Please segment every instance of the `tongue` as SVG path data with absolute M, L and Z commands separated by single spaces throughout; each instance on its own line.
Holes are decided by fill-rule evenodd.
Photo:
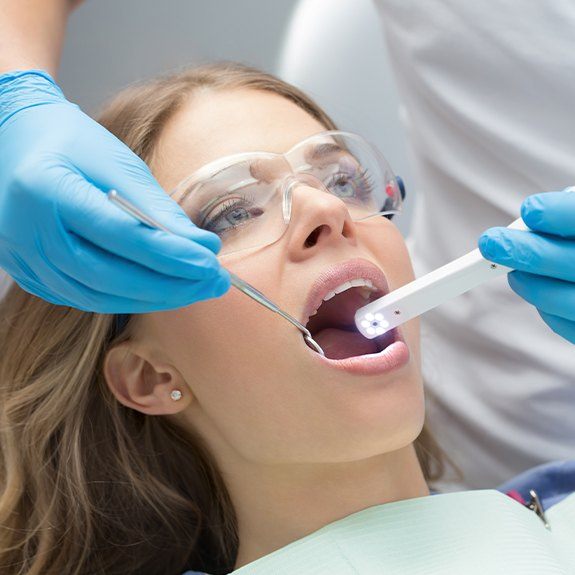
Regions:
M 375 340 L 369 340 L 359 333 L 342 329 L 332 328 L 325 328 L 313 334 L 313 338 L 323 349 L 326 357 L 330 359 L 340 359 L 374 353 L 378 353 L 379 349 Z

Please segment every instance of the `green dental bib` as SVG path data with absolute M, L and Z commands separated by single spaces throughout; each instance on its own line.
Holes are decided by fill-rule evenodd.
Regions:
M 234 575 L 534 575 L 575 575 L 575 493 L 545 512 L 550 530 L 537 515 L 506 495 L 494 490 L 481 490 L 437 495 L 385 504 L 369 508 L 332 523 L 305 537 L 234 571 Z

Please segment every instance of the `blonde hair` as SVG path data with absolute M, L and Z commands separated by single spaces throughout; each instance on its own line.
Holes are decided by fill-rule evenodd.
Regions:
M 237 525 L 233 506 L 218 468 L 201 438 L 162 417 L 145 415 L 118 403 L 104 380 L 102 365 L 107 350 L 130 337 L 130 322 L 119 335 L 115 333 L 115 317 L 51 304 L 13 285 L 0 307 L 0 575 L 150 575 L 181 572 L 189 568 L 217 575 L 232 571 L 238 547 Z M 241 65 L 225 63 L 198 68 L 163 77 L 123 91 L 105 110 L 99 121 L 149 163 L 164 124 L 196 90 L 225 90 L 245 88 L 270 92 L 287 98 L 317 119 L 328 129 L 335 129 L 334 123 L 314 102 L 297 89 L 268 74 Z M 425 428 L 415 444 L 427 480 L 440 478 L 445 464 L 440 450 Z

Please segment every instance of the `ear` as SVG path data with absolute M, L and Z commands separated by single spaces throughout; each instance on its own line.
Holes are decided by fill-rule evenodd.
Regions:
M 171 365 L 154 362 L 147 358 L 144 353 L 137 350 L 130 343 L 126 342 L 115 346 L 107 352 L 104 362 L 104 375 L 110 389 L 119 402 L 128 407 L 149 415 L 162 415 L 173 414 L 183 411 L 192 401 L 191 391 L 179 371 Z M 179 390 L 182 395 L 178 401 L 172 400 L 171 393 L 175 390 Z

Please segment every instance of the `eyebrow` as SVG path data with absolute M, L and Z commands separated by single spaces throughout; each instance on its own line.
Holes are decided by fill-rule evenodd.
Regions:
M 311 161 L 316 161 L 324 159 L 327 157 L 346 150 L 337 144 L 333 143 L 329 143 L 325 142 L 317 145 L 313 147 L 306 159 L 306 160 Z
M 210 175 L 199 179 L 190 183 L 185 189 L 183 193 L 178 202 L 182 206 L 194 188 L 204 184 L 212 180 L 220 173 L 225 169 L 225 167 L 218 170 Z
M 210 172 L 209 172 L 198 179 L 196 179 L 186 186 L 178 202 L 180 205 L 184 203 L 194 188 L 195 188 L 199 185 L 202 185 L 215 179 L 221 173 L 228 169 L 232 164 L 226 164 Z M 240 163 L 244 163 L 250 167 L 251 167 L 252 162 L 249 160 L 245 161 L 240 161 Z M 211 165 L 211 163 L 206 166 L 204 166 L 197 171 L 201 172 L 205 168 Z M 253 153 L 257 155 L 257 152 Z
M 254 179 L 246 179 L 233 186 L 226 190 L 215 195 L 209 194 L 200 194 L 199 198 L 203 198 L 204 195 L 208 196 L 209 200 L 206 204 L 202 206 L 197 215 L 202 217 L 207 212 L 215 205 L 219 203 L 223 199 L 231 195 L 238 194 L 240 190 L 248 186 L 252 183 L 258 181 Z M 184 197 L 180 200 L 179 204 L 185 209 L 184 203 L 189 196 L 189 194 L 195 186 L 194 184 L 187 189 Z M 212 180 L 210 179 L 200 183 L 208 183 Z M 203 222 L 203 218 L 201 224 Z
M 306 157 L 306 161 L 311 162 L 317 162 L 323 160 L 336 153 L 345 152 L 349 151 L 334 142 L 325 142 L 313 146 L 309 152 L 309 156 Z M 224 166 L 208 176 L 190 184 L 184 191 L 178 203 L 182 205 L 188 197 L 193 189 L 199 184 L 202 184 L 213 179 L 221 172 L 229 166 Z
M 257 181 L 255 178 L 247 178 L 230 187 L 224 192 L 217 195 L 210 200 L 207 205 L 202 208 L 202 212 L 206 210 L 214 204 L 218 200 L 228 195 L 244 188 Z M 224 170 L 220 170 L 213 175 L 195 182 L 186 188 L 181 198 L 179 199 L 178 203 L 183 207 L 193 189 L 201 185 L 212 182 L 218 174 Z
M 201 210 L 197 215 L 203 217 L 199 225 L 203 225 L 206 213 L 212 206 L 216 204 L 222 199 L 228 195 L 228 192 L 223 192 L 211 198 L 207 205 L 202 206 Z

